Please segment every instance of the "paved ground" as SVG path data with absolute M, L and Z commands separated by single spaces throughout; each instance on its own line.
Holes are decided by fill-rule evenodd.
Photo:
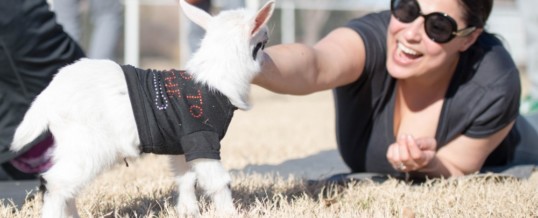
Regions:
M 8 204 L 11 202 L 20 207 L 24 202 L 25 198 L 30 194 L 37 193 L 37 187 L 39 186 L 39 182 L 37 181 L 4 181 L 0 182 L 0 200 L 4 204 Z

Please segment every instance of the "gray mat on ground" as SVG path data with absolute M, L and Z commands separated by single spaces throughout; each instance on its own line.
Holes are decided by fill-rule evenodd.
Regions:
M 0 202 L 4 205 L 8 205 L 14 203 L 17 207 L 21 207 L 25 201 L 26 197 L 39 192 L 38 191 L 39 181 L 37 180 L 31 180 L 27 181 L 0 181 Z
M 485 177 L 495 176 L 500 179 L 504 178 L 507 179 L 511 178 L 516 179 L 528 179 L 538 168 L 536 165 L 516 165 L 514 166 L 499 167 L 493 168 L 488 168 L 477 174 L 466 176 L 470 178 Z M 319 180 L 309 180 L 309 182 L 325 182 L 341 184 L 346 182 L 353 181 L 370 180 L 376 182 L 383 182 L 389 179 L 390 177 L 386 175 L 382 174 L 372 173 L 351 173 L 349 174 L 346 173 L 334 175 L 325 179 Z M 415 180 L 415 182 L 421 182 L 424 180 Z M 399 179 L 404 179 L 403 177 Z

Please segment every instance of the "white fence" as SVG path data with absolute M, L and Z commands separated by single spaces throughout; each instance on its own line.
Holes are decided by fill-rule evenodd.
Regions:
M 282 17 L 280 26 L 282 30 L 282 42 L 295 42 L 295 9 L 340 10 L 375 10 L 387 8 L 389 4 L 378 0 L 276 0 L 276 7 L 282 9 Z M 178 5 L 177 0 L 124 0 L 125 8 L 125 30 L 124 62 L 138 67 L 140 54 L 139 47 L 139 12 L 139 5 Z M 181 19 L 179 28 L 180 46 L 184 48 L 188 47 L 187 38 L 188 30 L 185 25 L 186 19 Z M 261 4 L 266 2 L 266 0 L 245 0 L 247 7 L 256 10 Z M 188 49 L 180 49 L 180 62 L 182 66 L 190 55 Z
M 333 10 L 372 11 L 386 9 L 389 7 L 389 0 L 276 0 L 276 7 L 282 9 L 282 17 L 280 25 L 282 36 L 282 43 L 295 42 L 295 28 L 296 9 Z M 526 54 L 525 49 L 524 29 L 515 6 L 508 1 L 508 4 L 497 4 L 491 15 L 488 27 L 490 31 L 503 36 L 509 50 L 518 64 L 523 64 Z M 140 53 L 139 48 L 139 5 L 178 5 L 178 0 L 123 0 L 125 5 L 125 27 L 124 63 L 139 66 Z M 188 31 L 185 24 L 186 20 L 181 17 L 179 31 L 180 41 L 179 45 L 184 48 L 188 48 L 187 37 Z M 256 10 L 261 4 L 266 2 L 266 0 L 245 0 L 247 7 Z M 180 65 L 184 67 L 184 62 L 190 55 L 188 49 L 180 49 Z

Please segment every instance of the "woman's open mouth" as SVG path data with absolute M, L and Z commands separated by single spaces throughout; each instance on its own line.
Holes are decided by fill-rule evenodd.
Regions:
M 418 59 L 424 55 L 406 46 L 402 43 L 401 42 L 397 42 L 396 58 L 398 62 L 405 63 L 409 63 Z

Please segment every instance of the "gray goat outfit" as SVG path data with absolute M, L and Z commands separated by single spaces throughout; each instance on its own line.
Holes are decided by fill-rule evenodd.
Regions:
M 218 91 L 196 82 L 189 74 L 184 71 L 171 70 L 167 71 L 145 70 L 126 65 L 122 66 L 126 79 L 130 98 L 139 134 L 141 145 L 141 151 L 145 153 L 166 154 L 185 154 L 187 162 L 199 158 L 220 159 L 220 140 L 224 137 L 236 107 L 232 105 L 228 98 Z

